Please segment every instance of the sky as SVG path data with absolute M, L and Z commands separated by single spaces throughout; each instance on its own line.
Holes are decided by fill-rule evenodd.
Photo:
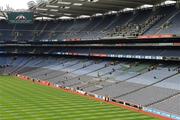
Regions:
M 5 9 L 7 4 L 8 5 L 12 8 L 15 9 L 28 9 L 27 2 L 31 1 L 33 0 L 0 0 L 0 7 L 3 7 Z

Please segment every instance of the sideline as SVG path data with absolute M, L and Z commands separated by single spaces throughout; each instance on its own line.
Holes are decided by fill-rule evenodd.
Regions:
M 77 95 L 88 98 L 89 99 L 94 100 L 100 102 L 101 102 L 115 106 L 126 109 L 131 111 L 138 112 L 151 117 L 160 119 L 161 120 L 173 120 L 173 119 L 165 117 L 155 114 L 148 112 L 142 111 L 144 110 L 139 110 L 129 106 L 127 106 L 113 102 L 110 101 L 108 102 L 94 97 L 81 94 L 77 92 L 71 90 L 65 89 L 58 87 L 56 87 L 52 84 L 46 85 L 36 81 L 33 82 L 33 81 L 24 77 L 18 76 L 14 76 L 22 80 L 28 81 L 32 81 L 31 82 L 42 86 L 46 86 L 47 88 L 47 86 L 55 89 L 63 91 L 69 93 L 76 95 Z

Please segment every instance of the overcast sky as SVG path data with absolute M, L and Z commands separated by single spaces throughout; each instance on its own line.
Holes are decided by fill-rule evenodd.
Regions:
M 14 9 L 27 9 L 28 8 L 27 3 L 28 2 L 33 0 L 0 0 L 0 7 L 6 8 L 6 5 L 8 5 Z

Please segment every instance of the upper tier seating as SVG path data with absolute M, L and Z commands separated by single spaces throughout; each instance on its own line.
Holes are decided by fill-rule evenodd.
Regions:
M 32 24 L 28 25 L 10 24 L 4 20 L 0 20 L 0 41 L 54 41 L 83 40 L 96 40 L 101 38 L 114 37 L 119 37 L 136 36 L 146 34 L 155 34 L 166 33 L 179 34 L 179 14 L 176 14 L 179 10 L 173 6 L 161 6 L 155 11 L 148 9 L 133 11 L 122 13 L 117 14 L 100 16 L 89 18 L 71 20 L 43 21 L 36 21 Z

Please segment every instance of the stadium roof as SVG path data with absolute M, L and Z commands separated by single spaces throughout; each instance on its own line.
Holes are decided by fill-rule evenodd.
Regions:
M 36 16 L 40 16 L 55 17 L 55 18 L 64 16 L 73 17 L 77 17 L 82 15 L 85 16 L 91 16 L 96 14 L 99 13 L 103 14 L 112 11 L 119 11 L 126 8 L 135 8 L 139 7 L 143 5 L 156 5 L 165 1 L 167 0 L 50 0 L 47 2 L 40 2 L 38 5 L 30 7 L 30 9 L 34 11 Z
M 112 12 L 112 11 L 116 13 L 117 12 L 126 9 L 134 9 L 140 7 L 144 5 L 149 6 L 157 5 L 158 4 L 164 2 L 168 0 L 40 0 L 40 2 L 36 4 L 31 1 L 27 4 L 29 4 L 29 10 L 34 12 L 34 17 L 41 17 L 56 18 L 60 18 L 65 17 L 74 18 L 82 16 L 87 16 L 87 17 L 99 14 L 103 14 L 107 13 Z M 175 0 L 171 0 L 169 1 L 173 1 Z

